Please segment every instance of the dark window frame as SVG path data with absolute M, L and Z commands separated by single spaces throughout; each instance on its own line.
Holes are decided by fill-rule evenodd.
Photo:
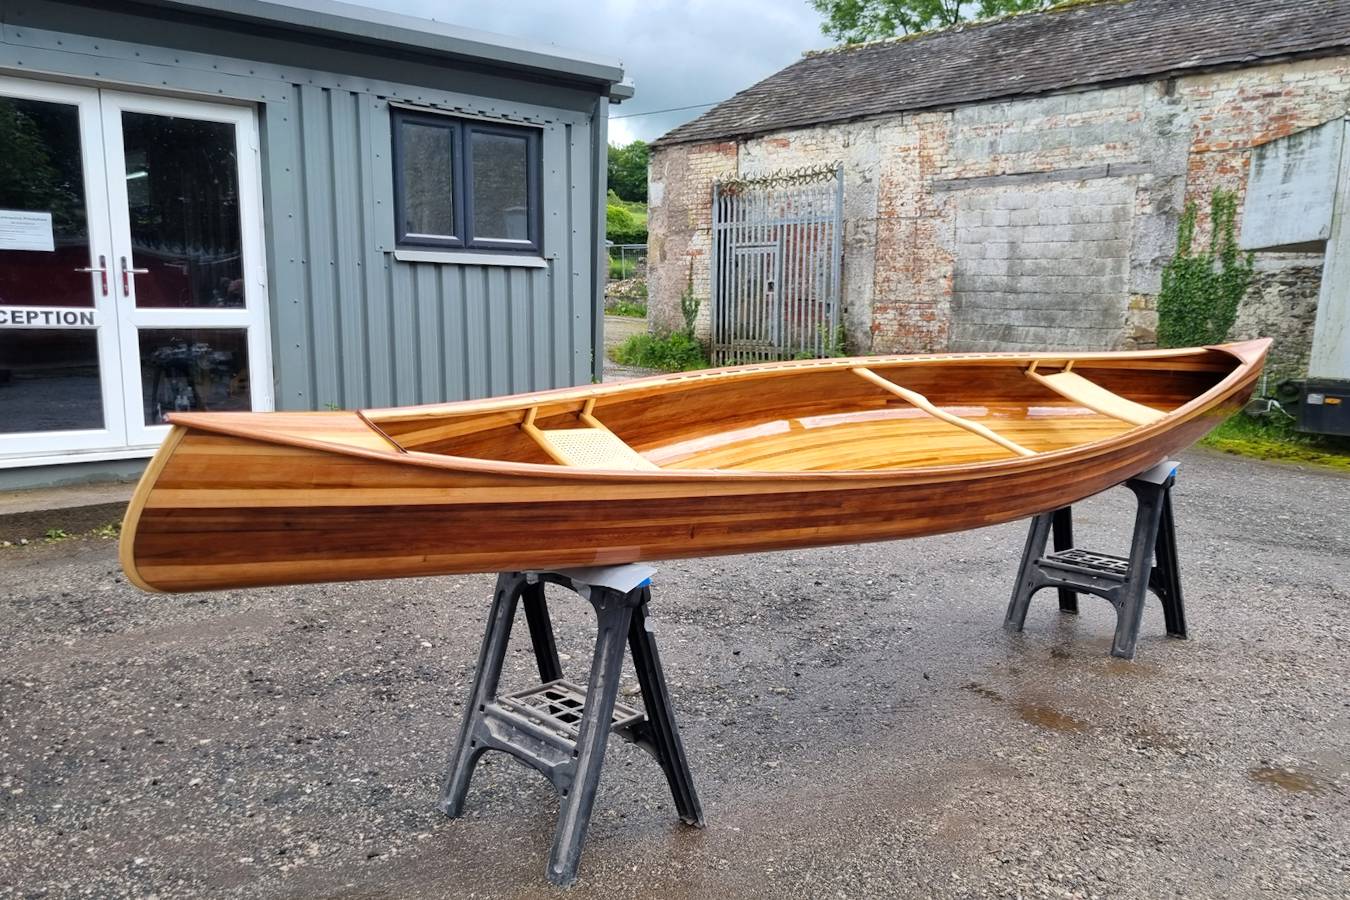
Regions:
M 395 245 L 401 249 L 439 249 L 482 253 L 538 256 L 542 254 L 542 216 L 541 129 L 404 109 L 395 107 L 391 111 L 395 225 Z M 474 237 L 473 232 L 473 137 L 475 133 L 524 138 L 526 146 L 527 237 L 524 241 Z M 404 212 L 406 208 L 402 130 L 404 122 L 443 128 L 451 135 L 453 205 L 452 211 L 455 235 L 442 237 L 408 236 Z
M 448 117 L 391 107 L 391 120 L 396 246 L 410 248 L 465 249 L 464 233 L 463 198 L 461 189 L 463 160 L 462 131 L 453 124 L 461 120 Z M 404 152 L 402 126 L 405 122 L 445 129 L 451 136 L 451 189 L 455 192 L 452 207 L 452 226 L 456 234 L 444 237 L 426 236 L 409 237 L 405 215 L 406 210 Z

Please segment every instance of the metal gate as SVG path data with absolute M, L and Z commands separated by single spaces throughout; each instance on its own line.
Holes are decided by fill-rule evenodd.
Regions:
M 839 295 L 843 179 L 841 166 L 835 165 L 759 177 L 715 182 L 713 189 L 712 292 L 712 360 L 715 365 L 826 356 L 841 346 Z

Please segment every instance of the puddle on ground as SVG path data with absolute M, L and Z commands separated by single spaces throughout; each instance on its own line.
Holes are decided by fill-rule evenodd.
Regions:
M 1314 771 L 1300 767 L 1285 767 L 1264 766 L 1252 768 L 1247 775 L 1252 781 L 1262 784 L 1274 786 L 1290 792 L 1301 793 L 1320 793 L 1331 785 L 1329 781 Z
M 1011 701 L 1011 706 L 1019 718 L 1031 725 L 1063 733 L 1083 733 L 1091 728 L 1091 724 L 1045 704 L 1022 700 Z M 976 682 L 970 682 L 962 685 L 962 689 L 978 695 L 994 702 L 1005 702 L 1005 697 L 996 690 Z
M 1014 706 L 1019 717 L 1027 723 L 1051 730 L 1067 733 L 1083 733 L 1091 728 L 1089 723 L 1044 705 L 1018 701 Z

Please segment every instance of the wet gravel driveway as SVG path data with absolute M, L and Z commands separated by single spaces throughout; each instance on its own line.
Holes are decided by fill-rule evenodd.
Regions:
M 1151 602 L 1135 663 L 1108 658 L 1112 616 L 1106 603 L 1085 597 L 1081 616 L 1060 616 L 1052 591 L 1037 595 L 1023 635 L 999 629 L 1024 535 L 1024 524 L 897 543 L 660 564 L 652 613 L 709 827 L 699 832 L 677 824 L 657 765 L 636 748 L 612 742 L 578 885 L 566 897 L 1345 897 L 1350 883 L 1350 477 L 1193 452 L 1184 458 L 1176 501 L 1191 641 L 1164 638 L 1160 607 Z M 447 821 L 435 809 L 439 779 L 467 690 L 493 579 L 479 576 L 174 596 L 141 595 L 119 577 L 114 542 L 86 539 L 0 550 L 0 823 L 0 896 L 562 897 L 542 879 L 557 805 L 545 780 L 500 754 L 484 757 L 463 820 Z M 1119 490 L 1078 507 L 1081 545 L 1121 551 L 1131 499 Z M 583 677 L 590 642 L 589 607 L 558 594 L 556 631 L 573 677 Z M 529 684 L 528 641 L 513 650 L 508 686 Z

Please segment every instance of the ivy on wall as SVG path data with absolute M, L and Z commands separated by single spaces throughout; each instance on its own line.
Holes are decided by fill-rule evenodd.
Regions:
M 1253 278 L 1252 254 L 1239 251 L 1235 235 L 1236 193 L 1217 189 L 1210 200 L 1212 230 L 1208 249 L 1197 253 L 1193 246 L 1198 208 L 1194 202 L 1187 203 L 1179 224 L 1177 252 L 1163 270 L 1161 292 L 1158 299 L 1158 343 L 1160 347 L 1190 347 L 1223 342 L 1235 322 L 1239 305 Z

